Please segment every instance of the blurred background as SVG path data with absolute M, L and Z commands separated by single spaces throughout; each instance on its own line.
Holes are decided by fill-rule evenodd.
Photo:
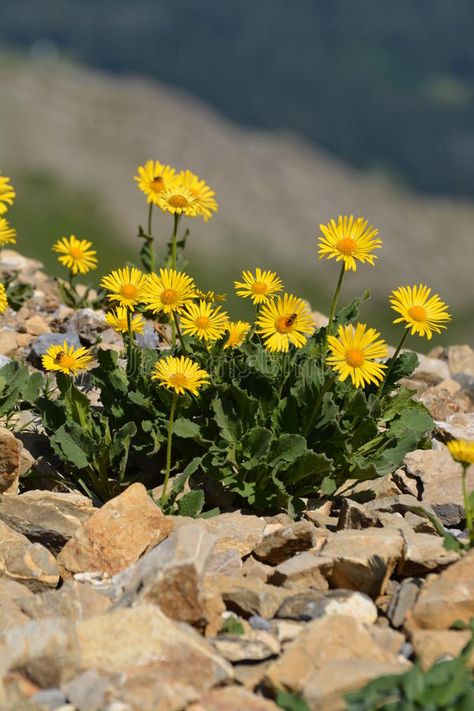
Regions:
M 18 231 L 18 250 L 43 260 L 51 272 L 60 273 L 50 247 L 59 236 L 73 234 L 93 240 L 100 257 L 100 275 L 134 257 L 138 248 L 137 223 L 146 221 L 146 205 L 133 180 L 138 165 L 151 158 L 199 173 L 217 193 L 220 210 L 208 224 L 193 219 L 189 243 L 192 272 L 203 289 L 227 290 L 243 268 L 263 267 L 278 270 L 288 290 L 309 299 L 315 309 L 326 312 L 339 268 L 331 262 L 319 262 L 314 253 L 319 224 L 342 212 L 364 216 L 379 229 L 384 243 L 375 269 L 365 265 L 346 278 L 342 296 L 349 297 L 370 286 L 374 298 L 362 317 L 395 341 L 386 295 L 393 287 L 425 281 L 453 307 L 453 326 L 430 344 L 473 343 L 474 299 L 474 3 L 470 0 L 294 0 L 257 0 L 245 3 L 199 0 L 0 0 L 0 170 L 11 177 L 19 195 L 9 217 Z M 169 236 L 170 220 L 156 219 L 155 231 L 162 249 Z M 413 338 L 412 347 L 423 350 L 426 344 Z

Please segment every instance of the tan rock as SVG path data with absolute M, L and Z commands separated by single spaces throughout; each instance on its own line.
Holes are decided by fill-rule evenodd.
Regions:
M 54 552 L 59 552 L 65 544 L 75 533 L 96 511 L 87 497 L 74 493 L 65 493 L 37 490 L 33 490 L 17 496 L 7 495 L 0 497 L 0 518 L 17 531 L 36 541 L 40 542 Z
M 458 346 L 450 346 L 448 350 L 448 365 L 451 376 L 460 373 L 464 373 L 474 375 L 474 350 L 468 345 L 460 345 Z
M 440 536 L 424 533 L 412 533 L 408 530 L 404 530 L 402 534 L 405 542 L 402 559 L 399 562 L 397 573 L 403 577 L 420 576 L 430 572 L 436 572 L 459 559 L 459 554 L 453 551 L 447 551 L 444 545 L 444 541 Z
M 50 328 L 44 318 L 40 314 L 35 314 L 26 320 L 24 325 L 27 333 L 33 336 L 38 336 L 44 333 L 50 332 Z
M 35 598 L 34 594 L 25 586 L 15 581 L 4 577 L 0 577 L 0 634 L 5 630 L 11 627 L 21 626 L 29 621 L 29 617 L 22 611 L 20 604 L 20 600 L 27 600 L 31 598 Z
M 469 412 L 465 413 L 458 413 L 451 415 L 444 421 L 436 421 L 437 427 L 443 435 L 447 435 L 451 438 L 473 440 L 474 438 L 474 412 Z
M 209 691 L 205 694 L 196 702 L 188 706 L 188 711 L 277 711 L 279 708 L 273 701 L 259 697 L 244 689 L 235 686 L 218 689 L 214 689 Z
M 291 643 L 279 658 L 269 667 L 264 682 L 272 688 L 289 690 L 295 693 L 303 693 L 318 673 L 318 678 L 323 679 L 328 670 L 337 668 L 336 663 L 362 661 L 369 663 L 397 664 L 398 660 L 396 655 L 380 646 L 370 633 L 369 629 L 353 617 L 338 615 L 334 615 L 321 619 L 317 619 L 308 623 L 305 630 Z M 338 689 L 338 685 L 330 688 L 330 694 Z M 328 687 L 324 694 L 329 693 Z
M 316 545 L 317 538 L 321 536 L 325 539 L 326 535 L 322 529 L 318 529 L 309 521 L 303 520 L 283 527 L 264 537 L 260 544 L 254 550 L 254 556 L 266 564 L 277 565 L 297 553 L 312 548 Z
M 457 620 L 468 622 L 474 615 L 474 550 L 470 550 L 465 556 L 442 572 L 438 577 L 426 581 L 412 610 L 407 614 L 406 627 L 441 630 L 446 630 Z
M 261 541 L 266 524 L 265 519 L 251 515 L 243 515 L 239 510 L 231 513 L 225 513 L 211 518 L 205 521 L 207 531 L 218 537 L 215 548 L 215 552 L 231 549 L 237 551 L 242 558 L 250 554 L 259 543 Z
M 7 526 L 4 522 L 0 520 L 0 573 L 8 578 L 22 583 L 34 591 L 43 590 L 57 585 L 59 580 L 59 570 L 56 560 L 48 550 L 39 543 L 31 543 L 26 537 Z
M 19 604 L 21 611 L 31 619 L 35 620 L 56 617 L 66 618 L 75 621 L 80 621 L 106 612 L 112 604 L 110 599 L 88 586 L 80 584 L 74 581 L 67 581 L 57 590 L 51 590 L 27 597 L 23 596 Z
M 417 659 L 420 663 L 423 670 L 427 670 L 433 666 L 436 662 L 442 659 L 449 659 L 457 657 L 471 638 L 471 633 L 467 630 L 428 630 L 414 629 L 411 635 L 411 641 Z M 470 656 L 469 665 L 474 668 L 474 651 Z
M 437 358 L 432 358 L 419 353 L 417 353 L 419 364 L 414 372 L 414 376 L 418 378 L 421 374 L 432 376 L 434 384 L 450 377 L 450 371 L 446 362 Z
M 211 646 L 189 627 L 182 625 L 171 620 L 154 605 L 142 605 L 131 609 L 119 609 L 105 615 L 101 615 L 79 623 L 77 627 L 81 654 L 81 668 L 113 673 L 132 673 L 135 667 L 152 667 L 156 680 L 165 683 L 180 683 L 203 691 L 232 679 L 232 670 L 229 664 L 216 655 Z
M 386 585 L 402 554 L 403 548 L 403 540 L 398 530 L 386 528 L 382 529 L 375 528 L 362 530 L 343 530 L 331 535 L 321 553 L 324 557 L 333 561 L 333 567 L 330 579 L 332 587 L 358 591 L 365 593 L 374 599 L 384 592 Z
M 15 355 L 18 349 L 17 334 L 13 331 L 3 329 L 0 333 L 0 354 L 9 357 L 11 357 Z
M 135 483 L 118 496 L 105 504 L 101 509 L 97 510 L 66 544 L 59 555 L 58 560 L 65 570 L 74 573 L 89 571 L 101 571 L 112 575 L 124 569 L 135 561 L 147 550 L 155 546 L 170 534 L 173 526 L 171 519 L 164 516 L 160 509 L 151 500 L 142 484 Z
M 249 556 L 244 562 L 242 566 L 242 574 L 246 577 L 254 579 L 258 579 L 265 583 L 267 582 L 274 571 L 273 567 L 256 560 L 253 556 Z
M 268 632 L 260 630 L 251 630 L 244 635 L 220 635 L 213 640 L 213 645 L 219 655 L 233 663 L 245 661 L 261 661 L 280 654 L 280 644 L 274 635 Z
M 288 597 L 277 612 L 277 617 L 299 620 L 321 619 L 330 615 L 337 615 L 352 616 L 360 622 L 371 626 L 376 622 L 378 614 L 375 604 L 367 595 L 357 592 L 346 590 L 335 590 L 324 593 L 313 590 L 309 590 Z
M 446 420 L 453 414 L 467 410 L 468 403 L 459 398 L 455 398 L 446 390 L 440 388 L 440 386 L 428 387 L 419 397 L 419 401 L 424 404 L 431 416 L 435 421 Z
M 221 594 L 227 608 L 247 617 L 254 615 L 259 615 L 265 618 L 272 618 L 275 614 L 283 601 L 288 595 L 288 591 L 265 583 L 257 579 L 244 578 L 238 579 L 221 576 L 215 579 L 214 584 L 216 588 Z
M 8 429 L 0 426 L 0 493 L 10 492 L 17 493 L 20 473 L 20 462 L 23 445 Z
M 297 555 L 292 557 L 277 566 L 274 570 L 269 582 L 276 585 L 280 585 L 289 589 L 302 586 L 319 590 L 327 590 L 329 587 L 329 578 L 332 572 L 333 564 L 332 559 L 317 555 L 311 551 L 305 551 Z

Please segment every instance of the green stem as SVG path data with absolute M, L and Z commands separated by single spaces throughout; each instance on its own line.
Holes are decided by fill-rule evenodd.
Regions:
M 467 474 L 468 464 L 462 464 L 463 468 L 462 477 L 462 489 L 464 504 L 466 523 L 466 527 L 468 532 L 469 542 L 471 546 L 474 541 L 473 516 L 469 501 L 469 498 L 467 490 Z
M 165 504 L 167 497 L 167 490 L 171 466 L 172 439 L 174 419 L 178 400 L 178 395 L 175 393 L 173 397 L 170 414 L 168 428 L 167 448 L 166 455 L 166 467 L 162 493 L 160 501 L 161 507 Z
M 171 237 L 172 242 L 171 246 L 172 250 L 172 268 L 176 270 L 177 250 L 177 237 L 178 229 L 181 217 L 181 214 L 174 213 L 174 222 L 172 238 Z
M 388 379 L 392 371 L 397 358 L 402 348 L 409 333 L 409 329 L 406 329 L 400 342 L 393 356 L 390 360 L 390 362 L 384 378 L 381 383 L 377 391 L 377 397 L 380 397 L 385 385 L 388 381 Z
M 150 271 L 152 274 L 155 270 L 155 255 L 154 240 L 152 232 L 152 221 L 153 207 L 153 203 L 150 203 L 149 206 L 148 216 L 147 233 L 151 243 L 151 250 Z
M 132 365 L 132 354 L 134 346 L 134 338 L 132 324 L 132 314 L 131 310 L 127 306 L 127 331 L 128 335 L 127 352 L 127 371 L 130 372 Z
M 338 302 L 345 270 L 345 264 L 343 260 L 341 267 L 341 269 L 335 291 L 331 305 L 329 314 L 327 330 L 327 334 L 330 334 L 332 331 L 333 322 Z
M 178 319 L 176 312 L 173 312 L 173 316 L 174 322 L 179 339 L 184 356 L 185 355 L 187 355 L 187 351 L 182 333 L 180 327 Z

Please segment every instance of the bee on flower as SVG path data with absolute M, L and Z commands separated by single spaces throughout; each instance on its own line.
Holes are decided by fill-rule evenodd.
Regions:
M 134 177 L 139 189 L 146 195 L 148 203 L 158 204 L 158 200 L 161 193 L 171 188 L 176 183 L 176 170 L 170 166 L 155 160 L 148 160 L 143 166 L 139 166 L 137 170 L 138 175 Z
M 83 347 L 76 348 L 64 341 L 63 344 L 52 345 L 42 357 L 42 364 L 45 370 L 52 371 L 58 371 L 68 375 L 74 376 L 83 371 L 89 370 L 93 362 L 93 358 L 89 350 Z
M 301 299 L 289 294 L 284 295 L 263 305 L 256 321 L 257 333 L 262 335 L 266 349 L 275 352 L 288 352 L 290 345 L 300 348 L 305 345 L 309 337 L 315 330 L 314 320 L 307 304 Z

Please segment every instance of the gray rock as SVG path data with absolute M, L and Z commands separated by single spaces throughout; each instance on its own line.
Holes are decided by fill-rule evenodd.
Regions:
M 67 702 L 66 696 L 62 690 L 57 688 L 50 689 L 43 689 L 33 695 L 30 700 L 46 709 L 53 711 L 60 708 L 62 706 Z
M 160 341 L 158 334 L 154 328 L 151 324 L 146 324 L 144 328 L 143 334 L 136 334 L 136 343 L 141 347 L 150 349 L 154 350 L 159 347 Z
M 111 684 L 110 676 L 93 670 L 89 670 L 81 673 L 66 684 L 63 688 L 66 694 L 67 698 L 74 706 L 77 711 L 101 711 L 104 707 L 106 703 L 106 693 Z
M 0 354 L 0 368 L 4 367 L 6 365 L 12 361 L 12 359 L 2 354 Z
M 354 617 L 368 625 L 374 624 L 377 618 L 377 608 L 369 597 L 361 593 L 344 590 L 328 591 L 319 597 L 316 592 L 301 593 L 285 600 L 277 612 L 276 617 L 304 621 L 308 621 L 325 617 L 331 615 L 345 615 Z
M 45 333 L 36 338 L 31 349 L 32 355 L 39 359 L 43 356 L 52 345 L 62 345 L 66 341 L 68 345 L 77 348 L 81 347 L 81 343 L 77 332 L 73 331 L 69 331 L 64 333 Z
M 412 608 L 415 603 L 423 583 L 422 579 L 418 578 L 406 578 L 401 584 L 391 599 L 387 612 L 387 615 L 393 627 L 398 628 L 404 624 L 407 613 Z
M 264 537 L 260 544 L 254 550 L 254 556 L 265 563 L 276 565 L 286 560 L 298 552 L 310 549 L 316 544 L 316 527 L 309 521 L 304 520 L 279 529 Z
M 253 615 L 247 620 L 252 628 L 252 629 L 266 631 L 271 631 L 272 627 L 270 622 L 266 619 L 258 615 Z

